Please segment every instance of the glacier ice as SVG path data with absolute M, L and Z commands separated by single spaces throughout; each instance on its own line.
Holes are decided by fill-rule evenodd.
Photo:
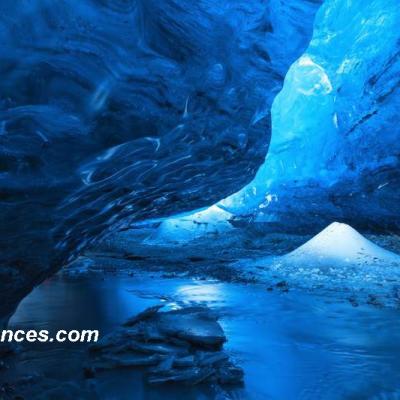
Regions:
M 153 245 L 170 246 L 176 244 L 183 244 L 206 236 L 211 238 L 223 234 L 231 229 L 229 220 L 233 215 L 214 205 L 210 207 L 187 215 L 180 215 L 161 220 L 159 225 L 144 242 L 149 245 Z
M 304 233 L 315 232 L 335 220 L 347 222 L 360 229 L 374 231 L 398 231 L 400 224 L 399 215 L 400 153 L 397 109 L 399 105 L 400 32 L 397 28 L 400 22 L 400 10 L 396 1 L 375 0 L 367 2 L 359 0 L 349 2 L 332 0 L 326 0 L 316 16 L 313 37 L 305 53 L 289 69 L 281 91 L 276 97 L 271 108 L 272 136 L 267 156 L 252 182 L 233 195 L 216 204 L 231 218 L 246 219 L 264 224 L 267 231 L 276 230 Z
M 238 190 L 252 179 L 266 154 L 270 133 L 270 106 L 275 95 L 279 92 L 288 67 L 305 49 L 311 36 L 314 15 L 323 0 L 297 0 L 288 4 L 279 0 L 265 1 L 225 0 L 195 2 L 187 0 L 59 0 L 4 0 L 0 5 L 1 74 L 0 91 L 0 217 L 1 291 L 0 316 L 11 311 L 19 298 L 89 244 L 110 232 L 127 228 L 131 222 L 171 215 L 210 205 Z
M 253 181 L 239 192 L 221 202 L 220 206 L 237 215 L 255 214 L 257 220 L 274 223 L 284 229 L 309 229 L 315 226 L 322 227 L 333 220 L 342 220 L 363 229 L 398 230 L 400 222 L 398 210 L 400 177 L 398 127 L 400 52 L 400 9 L 396 0 L 346 1 L 326 0 L 317 15 L 312 40 L 307 50 L 291 67 L 285 79 L 284 87 L 273 103 L 272 110 L 272 138 L 267 157 Z

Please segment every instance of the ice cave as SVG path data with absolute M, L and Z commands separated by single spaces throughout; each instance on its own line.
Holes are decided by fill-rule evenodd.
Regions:
M 0 399 L 96 399 L 281 400 L 400 399 L 400 143 L 398 139 L 400 96 L 400 2 L 396 0 L 1 0 L 0 5 L 0 268 Z M 86 330 L 97 330 L 100 340 L 89 344 L 77 337 Z M 66 332 L 69 340 L 58 340 L 57 332 Z M 34 332 L 17 341 L 16 333 Z

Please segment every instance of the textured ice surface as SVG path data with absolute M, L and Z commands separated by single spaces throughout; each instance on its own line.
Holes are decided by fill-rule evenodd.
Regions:
M 259 221 L 276 222 L 277 226 L 295 229 L 309 228 L 315 225 L 323 226 L 335 220 L 340 219 L 360 228 L 381 229 L 389 228 L 397 230 L 399 226 L 399 185 L 400 179 L 398 110 L 400 103 L 399 87 L 400 67 L 400 9 L 397 0 L 346 1 L 326 0 L 317 15 L 313 38 L 305 54 L 292 65 L 286 77 L 283 89 L 277 97 L 272 108 L 272 139 L 266 160 L 252 183 L 235 195 L 221 203 L 229 211 L 240 215 L 255 212 Z
M 400 49 L 400 10 L 396 0 L 350 1 L 326 0 L 316 16 L 313 38 L 307 50 L 290 68 L 283 87 L 272 105 L 272 138 L 266 159 L 252 182 L 237 193 L 220 202 L 218 206 L 229 213 L 230 220 L 235 216 L 265 225 L 267 231 L 275 230 L 304 233 L 315 232 L 335 220 L 341 220 L 363 230 L 399 230 L 400 157 L 398 118 L 397 111 L 400 105 L 399 95 Z M 186 232 L 188 238 L 194 236 Z
M 37 282 L 45 278 L 69 257 L 108 232 L 126 227 L 130 222 L 180 213 L 209 205 L 238 190 L 251 180 L 266 154 L 270 133 L 270 105 L 280 89 L 288 67 L 304 51 L 311 35 L 314 15 L 321 1 L 297 0 L 289 4 L 276 0 L 270 2 L 237 0 L 233 1 L 145 0 L 33 0 L 5 0 L 0 3 L 0 40 L 2 44 L 0 59 L 0 247 L 1 300 L 0 314 L 14 306 L 14 298 L 22 296 Z

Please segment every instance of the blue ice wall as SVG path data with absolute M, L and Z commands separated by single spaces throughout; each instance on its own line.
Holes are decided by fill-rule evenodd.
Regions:
M 109 232 L 126 228 L 133 221 L 165 216 L 209 205 L 237 191 L 252 179 L 265 158 L 270 136 L 270 106 L 281 87 L 288 68 L 304 51 L 309 42 L 315 13 L 321 2 L 313 0 L 280 1 L 172 0 L 3 0 L 0 4 L 0 199 L 0 308 L 10 309 L 19 297 L 86 246 Z
M 346 1 L 326 0 L 317 15 L 312 41 L 304 55 L 292 65 L 285 79 L 285 85 L 272 106 L 272 137 L 269 151 L 265 161 L 252 182 L 237 194 L 223 201 L 221 206 L 238 215 L 253 213 L 258 220 L 275 222 L 281 226 L 296 228 L 291 221 L 306 229 L 313 224 L 325 224 L 335 219 L 345 220 L 355 225 L 377 229 L 399 228 L 399 190 L 400 176 L 399 159 L 400 151 L 398 117 L 400 101 L 399 87 L 400 51 L 400 7 L 396 0 Z

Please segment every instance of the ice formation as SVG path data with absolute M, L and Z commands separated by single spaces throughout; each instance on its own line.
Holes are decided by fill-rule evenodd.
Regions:
M 346 224 L 334 222 L 303 245 L 280 259 L 285 263 L 294 263 L 297 265 L 302 265 L 308 268 L 312 268 L 322 265 L 332 267 L 336 267 L 340 264 L 344 264 L 349 266 L 371 264 L 377 264 L 383 267 L 395 263 L 400 265 L 400 256 L 392 252 L 386 250 L 368 240 L 354 229 Z
M 335 220 L 346 222 L 359 229 L 374 231 L 398 231 L 400 224 L 398 209 L 400 180 L 400 154 L 397 110 L 399 105 L 400 33 L 397 27 L 400 22 L 400 9 L 396 0 L 350 1 L 326 0 L 316 16 L 313 37 L 307 50 L 290 68 L 286 76 L 283 88 L 272 105 L 272 137 L 267 156 L 252 182 L 235 194 L 220 202 L 216 205 L 229 214 L 229 218 L 242 218 L 266 224 L 266 231 L 276 230 L 303 233 L 315 232 Z
M 222 234 L 230 230 L 231 226 L 228 220 L 233 216 L 215 205 L 203 210 L 183 216 L 176 216 L 162 220 L 160 224 L 146 240 L 145 244 L 154 244 L 168 246 L 175 244 L 180 244 L 192 241 L 205 236 L 210 237 Z
M 23 295 L 87 246 L 108 233 L 127 228 L 131 222 L 177 214 L 210 205 L 238 190 L 251 180 L 265 157 L 270 137 L 270 106 L 291 63 L 302 54 L 311 37 L 314 15 L 322 0 L 297 0 L 288 4 L 279 0 L 250 2 L 243 0 L 227 1 L 151 0 L 33 0 L 5 0 L 0 3 L 1 76 L 0 91 L 0 189 L 1 315 L 8 314 Z
M 316 16 L 313 38 L 307 50 L 291 67 L 286 77 L 283 89 L 275 100 L 272 109 L 272 138 L 267 157 L 253 181 L 238 193 L 224 200 L 220 206 L 237 215 L 254 213 L 258 221 L 272 222 L 286 230 L 308 230 L 316 226 L 322 228 L 334 220 L 341 220 L 362 229 L 398 230 L 400 222 L 398 213 L 400 176 L 398 126 L 400 51 L 400 9 L 397 0 L 346 1 L 326 0 Z

